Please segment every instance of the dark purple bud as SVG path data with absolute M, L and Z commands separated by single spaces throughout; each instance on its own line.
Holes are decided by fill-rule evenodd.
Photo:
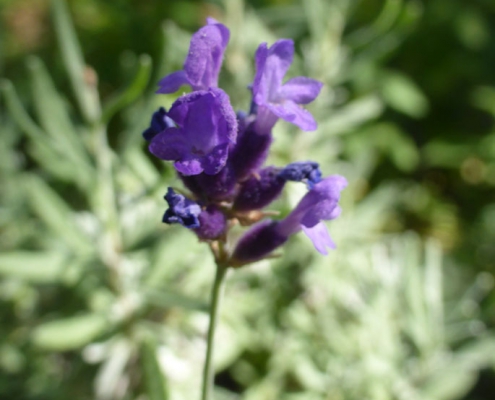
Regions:
M 178 223 L 190 229 L 199 227 L 200 223 L 198 217 L 201 212 L 201 207 L 195 202 L 182 195 L 175 193 L 173 189 L 169 187 L 167 193 L 164 197 L 169 206 L 163 217 L 163 222 L 169 224 Z
M 192 176 L 186 176 L 179 174 L 186 187 L 199 198 L 206 201 L 230 201 L 232 198 L 235 192 L 237 180 L 231 165 L 229 159 L 226 166 L 214 175 L 210 175 L 203 173 Z
M 275 200 L 280 194 L 285 184 L 286 180 L 280 176 L 279 172 L 280 170 L 273 167 L 267 167 L 260 171 L 258 175 L 251 177 L 241 184 L 241 186 L 234 202 L 233 209 L 236 211 L 245 212 L 247 211 L 258 210 L 266 206 Z
M 238 242 L 231 257 L 231 265 L 236 266 L 241 266 L 248 263 L 260 260 L 266 257 L 277 248 L 282 245 L 287 241 L 288 237 L 276 231 L 276 227 L 277 223 L 270 220 L 265 220 L 254 226 L 243 235 Z
M 200 226 L 194 230 L 200 239 L 209 240 L 213 240 L 218 238 L 225 234 L 227 227 L 227 221 L 226 217 L 223 212 L 214 205 L 210 205 L 199 214 L 199 222 Z
M 271 133 L 266 134 L 260 133 L 254 129 L 254 124 L 250 124 L 244 131 L 240 132 L 237 142 L 233 149 L 229 158 L 238 180 L 240 181 L 250 176 L 252 172 L 260 168 L 264 163 L 266 161 L 273 138 Z
M 149 142 L 158 134 L 162 132 L 166 129 L 171 127 L 175 127 L 174 123 L 167 115 L 166 110 L 161 106 L 157 111 L 153 113 L 151 120 L 150 127 L 145 130 L 142 134 L 144 139 Z
M 292 163 L 288 165 L 280 172 L 279 176 L 286 180 L 300 182 L 307 182 L 308 186 L 311 188 L 317 183 L 321 181 L 321 172 L 319 169 L 319 164 L 315 162 L 308 161 L 306 162 L 298 162 Z

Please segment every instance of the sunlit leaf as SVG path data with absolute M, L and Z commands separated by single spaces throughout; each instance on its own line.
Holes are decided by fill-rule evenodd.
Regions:
M 151 69 L 152 65 L 150 56 L 142 55 L 138 61 L 138 69 L 133 80 L 128 87 L 108 101 L 108 103 L 104 106 L 102 118 L 103 123 L 107 123 L 116 112 L 127 106 L 137 99 L 142 94 L 148 83 L 151 75 Z
M 99 314 L 87 313 L 72 317 L 46 322 L 36 327 L 32 334 L 32 341 L 38 347 L 46 350 L 63 351 L 78 349 L 94 340 L 108 328 L 108 322 L 105 317 Z
M 70 119 L 67 108 L 55 88 L 45 68 L 39 59 L 35 58 L 30 58 L 28 65 L 32 75 L 33 87 L 33 96 L 38 118 L 43 128 L 52 138 L 54 147 L 59 152 L 59 157 L 68 159 L 71 162 L 77 164 L 78 178 L 86 188 L 94 178 L 94 172 L 79 133 L 76 130 Z
M 16 251 L 18 252 L 4 253 L 0 254 L 0 274 L 6 277 L 21 279 L 32 282 L 43 283 L 57 282 L 61 280 L 65 272 L 67 264 L 67 259 L 63 254 L 54 252 L 40 252 Z
M 73 213 L 70 208 L 64 200 L 40 178 L 34 175 L 24 177 L 24 186 L 31 206 L 41 220 L 64 242 L 73 250 L 79 253 L 90 253 L 94 251 L 93 246 L 88 238 L 75 223 Z
M 389 72 L 383 76 L 382 91 L 383 98 L 390 106 L 396 110 L 414 118 L 419 118 L 424 116 L 428 111 L 428 100 L 417 85 L 407 76 L 396 72 Z
M 146 338 L 142 344 L 141 349 L 141 357 L 142 363 L 146 386 L 146 390 L 149 400 L 166 400 L 169 398 L 164 375 L 160 368 L 157 358 L 157 351 L 158 349 L 155 341 L 150 338 Z
M 57 37 L 61 48 L 62 58 L 70 78 L 74 94 L 77 100 L 82 113 L 85 118 L 88 122 L 94 122 L 99 118 L 100 114 L 99 98 L 96 88 L 96 82 L 90 82 L 89 75 L 94 72 L 85 65 L 82 52 L 73 26 L 67 8 L 66 2 L 62 0 L 52 0 L 52 8 Z

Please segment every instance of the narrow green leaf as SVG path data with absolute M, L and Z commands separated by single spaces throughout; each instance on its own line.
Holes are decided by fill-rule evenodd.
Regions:
M 32 139 L 37 139 L 41 137 L 46 136 L 42 129 L 35 123 L 26 111 L 21 102 L 12 83 L 5 79 L 0 80 L 0 90 L 4 96 L 7 108 L 11 116 L 20 128 Z
M 402 10 L 404 4 L 402 0 L 386 0 L 381 11 L 379 15 L 376 19 L 371 26 L 373 31 L 375 31 L 376 36 L 382 35 L 392 28 L 394 24 L 399 17 Z
M 334 111 L 330 117 L 327 116 L 326 121 L 319 125 L 319 131 L 334 135 L 344 134 L 352 131 L 357 127 L 379 116 L 383 111 L 383 102 L 376 95 L 371 95 L 359 98 Z M 322 136 L 322 141 L 327 140 L 326 136 Z
M 73 250 L 78 253 L 84 254 L 88 254 L 93 251 L 93 247 L 88 237 L 84 235 L 74 221 L 72 211 L 65 201 L 41 179 L 34 175 L 29 175 L 23 182 L 27 193 L 27 197 L 30 202 L 33 209 L 37 214 L 55 234 L 59 237 L 60 241 L 64 242 Z
M 419 152 L 414 142 L 410 137 L 410 136 L 401 131 L 397 125 L 388 123 L 380 123 L 370 128 L 370 132 L 366 132 L 367 136 L 373 138 L 372 143 L 389 156 L 393 162 L 400 170 L 408 172 L 416 168 L 420 160 Z
M 65 271 L 66 259 L 63 254 L 54 252 L 36 252 L 19 251 L 0 254 L 0 274 L 7 277 L 16 278 L 36 283 L 51 283 L 60 281 L 63 277 Z
M 57 145 L 57 149 L 61 155 L 77 165 L 78 176 L 78 180 L 88 186 L 94 177 L 94 172 L 82 140 L 71 121 L 68 112 L 62 99 L 58 93 L 46 69 L 40 60 L 34 57 L 30 57 L 28 64 L 31 73 L 34 103 L 37 116 L 43 128 L 53 139 L 53 143 Z
M 139 148 L 134 147 L 125 153 L 124 157 L 126 163 L 129 167 L 143 183 L 144 186 L 149 187 L 154 187 L 160 179 L 160 174 L 157 169 L 152 163 L 149 158 L 144 155 L 143 151 Z
M 95 84 L 90 83 L 86 81 L 85 76 L 87 72 L 87 68 L 84 61 L 82 52 L 64 0 L 52 0 L 52 9 L 57 37 L 61 48 L 62 58 L 69 75 L 74 93 L 79 105 L 82 114 L 88 122 L 94 122 L 98 120 L 101 113 L 98 95 Z
M 23 106 L 11 82 L 3 79 L 0 83 L 0 90 L 4 97 L 8 111 L 12 118 L 19 127 L 30 139 L 29 149 L 32 156 L 49 172 L 56 177 L 64 180 L 77 182 L 80 186 L 85 187 L 87 183 L 79 179 L 83 170 L 78 170 L 78 165 L 66 158 L 62 147 L 40 127 L 34 122 Z M 86 173 L 83 177 L 89 177 Z
M 108 325 L 108 321 L 100 314 L 90 313 L 86 313 L 75 317 L 68 318 L 47 322 L 36 327 L 32 334 L 31 338 L 34 344 L 38 347 L 46 350 L 61 351 L 65 351 L 79 348 L 89 343 L 103 333 L 106 329 Z
M 462 143 L 459 144 L 438 139 L 432 139 L 423 147 L 423 154 L 426 165 L 436 167 L 450 168 L 457 169 L 461 164 L 473 151 L 473 147 Z
M 152 63 L 150 57 L 146 55 L 142 55 L 139 59 L 137 72 L 133 80 L 129 86 L 120 93 L 116 95 L 104 106 L 102 118 L 103 123 L 107 123 L 111 119 L 113 115 L 123 108 L 127 106 L 137 99 L 144 91 L 150 79 Z
M 415 118 L 420 118 L 427 114 L 428 108 L 428 100 L 417 85 L 407 76 L 399 73 L 388 72 L 384 77 L 382 92 L 383 98 L 392 108 L 409 116 Z
M 165 378 L 161 371 L 157 358 L 157 346 L 155 341 L 151 337 L 147 337 L 142 344 L 141 353 L 142 357 L 141 357 L 144 374 L 147 395 L 149 400 L 166 400 L 169 398 Z
M 61 156 L 54 148 L 52 140 L 49 138 L 40 138 L 30 142 L 28 146 L 29 152 L 44 169 L 54 177 L 63 181 L 70 182 L 76 182 L 83 190 L 86 186 L 86 183 L 78 181 L 79 173 L 78 169 L 78 165 L 66 158 Z
M 477 375 L 471 366 L 467 366 L 453 362 L 444 368 L 439 368 L 433 371 L 428 377 L 428 381 L 424 384 L 424 388 L 422 391 L 424 398 L 439 400 L 447 400 L 455 398 L 462 398 L 473 385 L 476 381 Z
M 346 41 L 353 47 L 359 47 L 364 46 L 377 39 L 384 36 L 389 31 L 393 28 L 399 18 L 400 18 L 404 8 L 403 0 L 384 0 L 382 9 L 376 19 L 370 24 L 353 32 L 346 37 Z

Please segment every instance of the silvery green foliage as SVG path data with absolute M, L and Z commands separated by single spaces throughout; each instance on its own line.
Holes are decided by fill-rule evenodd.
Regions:
M 280 11 L 255 14 L 239 0 L 225 1 L 225 24 L 233 28 L 227 63 L 233 103 L 240 107 L 248 105 L 247 81 L 253 72 L 249 58 L 261 40 L 295 36 L 299 30 L 308 28 L 311 36 L 301 43 L 302 57 L 295 62 L 294 75 L 306 74 L 326 82 L 320 100 L 309 108 L 321 124 L 317 134 L 293 135 L 289 124 L 277 127 L 273 162 L 282 165 L 294 159 L 316 159 L 325 170 L 339 170 L 352 183 L 342 201 L 345 212 L 330 230 L 340 249 L 326 259 L 315 254 L 305 237 L 292 238 L 281 257 L 230 273 L 219 329 L 216 365 L 218 371 L 226 371 L 244 391 L 241 396 L 219 388 L 218 399 L 413 399 L 430 400 L 460 398 L 473 384 L 479 369 L 494 365 L 495 339 L 477 318 L 478 305 L 493 283 L 491 276 L 481 274 L 471 286 L 453 294 L 442 289 L 455 283 L 451 265 L 444 265 L 440 248 L 434 240 L 423 243 L 414 234 L 383 235 L 383 227 L 394 218 L 394 206 L 420 196 L 416 187 L 407 183 L 383 185 L 368 194 L 362 186 L 382 156 L 388 156 L 399 169 L 412 170 L 419 158 L 413 142 L 392 124 L 377 121 L 386 105 L 414 117 L 427 111 L 427 102 L 412 82 L 401 73 L 379 70 L 379 60 L 403 41 L 420 13 L 415 1 L 387 1 L 377 21 L 343 36 L 343 30 L 356 2 L 311 0 Z M 63 2 L 53 1 L 53 13 L 62 56 L 73 90 L 72 97 L 57 90 L 46 67 L 35 57 L 28 62 L 32 90 L 33 116 L 27 112 L 10 81 L 2 81 L 2 98 L 9 115 L 2 118 L 0 157 L 0 239 L 1 306 L 11 317 L 0 329 L 0 370 L 26 379 L 28 395 L 64 399 L 66 388 L 85 386 L 85 397 L 99 399 L 191 399 L 198 395 L 207 319 L 206 302 L 214 266 L 207 247 L 200 246 L 192 233 L 161 225 L 163 187 L 175 184 L 172 172 L 153 165 L 143 151 L 140 134 L 151 112 L 162 104 L 145 90 L 149 82 L 181 66 L 190 35 L 169 22 L 163 26 L 168 48 L 152 79 L 150 58 L 130 56 L 136 71 L 128 86 L 101 106 L 92 71 L 86 67 Z M 107 124 L 118 111 L 125 123 L 113 147 L 108 146 Z M 295 184 L 275 207 L 285 214 L 303 195 Z M 343 141 L 350 132 L 357 136 L 348 150 L 348 162 L 339 161 Z M 376 137 L 372 148 L 362 146 L 360 134 Z M 344 85 L 351 83 L 356 91 L 351 99 Z M 267 28 L 275 21 L 280 28 L 276 35 Z M 68 371 L 78 371 L 76 384 Z M 54 378 L 66 384 L 53 387 Z M 370 82 L 380 80 L 379 91 Z

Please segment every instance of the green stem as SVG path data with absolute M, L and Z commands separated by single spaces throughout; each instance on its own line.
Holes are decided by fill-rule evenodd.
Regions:
M 215 278 L 213 285 L 211 299 L 209 326 L 207 340 L 207 348 L 203 374 L 203 380 L 201 400 L 210 400 L 213 388 L 214 372 L 212 366 L 212 362 L 214 346 L 214 336 L 218 318 L 218 311 L 224 279 L 228 266 L 220 263 L 217 266 Z

